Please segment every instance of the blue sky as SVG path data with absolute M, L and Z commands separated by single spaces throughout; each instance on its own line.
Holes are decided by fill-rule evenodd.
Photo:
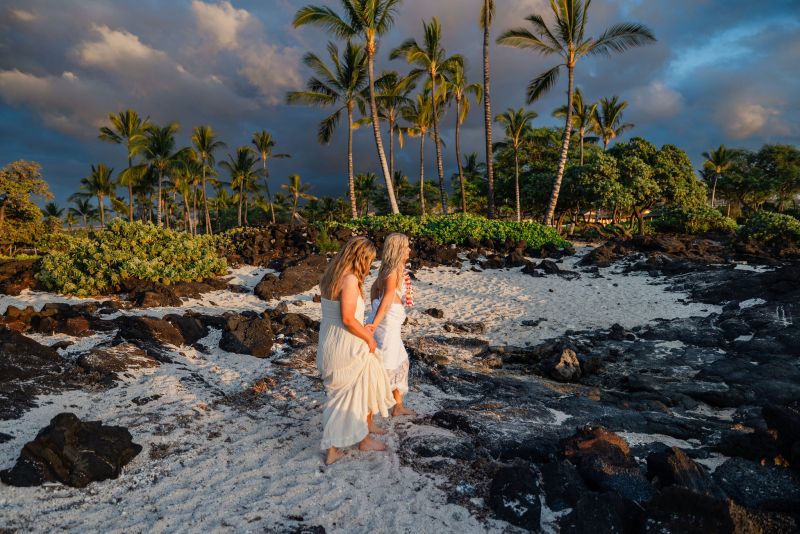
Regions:
M 315 134 L 323 110 L 284 105 L 286 91 L 300 89 L 309 74 L 300 60 L 306 51 L 323 51 L 328 39 L 319 28 L 291 29 L 292 16 L 307 0 L 141 0 L 137 2 L 86 0 L 6 0 L 0 8 L 0 165 L 20 158 L 38 161 L 62 205 L 94 163 L 103 162 L 119 170 L 126 164 L 122 149 L 97 140 L 97 130 L 109 113 L 131 107 L 157 122 L 178 121 L 182 125 L 178 143 L 188 144 L 189 131 L 196 125 L 211 124 L 231 149 L 248 143 L 253 132 L 265 128 L 276 136 L 279 150 L 294 157 L 272 162 L 272 181 L 281 182 L 294 172 L 313 184 L 316 195 L 345 193 L 345 130 L 338 131 L 330 145 L 318 145 Z M 624 119 L 637 125 L 628 135 L 643 136 L 658 144 L 678 144 L 699 166 L 701 153 L 720 144 L 753 148 L 772 142 L 800 144 L 800 3 L 795 0 L 748 1 L 739 0 L 593 0 L 588 31 L 595 35 L 612 23 L 627 21 L 643 22 L 652 28 L 659 42 L 612 58 L 590 58 L 577 65 L 576 82 L 590 100 L 617 94 L 630 103 Z M 389 50 L 407 37 L 420 38 L 422 21 L 438 15 L 443 25 L 446 50 L 467 57 L 469 78 L 481 81 L 481 35 L 477 22 L 481 0 L 405 0 L 393 30 L 382 42 L 377 69 L 409 70 L 403 60 L 388 61 Z M 523 105 L 527 81 L 553 64 L 553 59 L 495 45 L 491 46 L 494 112 Z M 493 34 L 524 24 L 526 14 L 549 12 L 547 0 L 499 0 Z M 376 171 L 373 142 L 368 128 L 356 133 L 356 172 Z M 481 152 L 483 132 L 480 108 L 475 106 L 462 135 L 463 152 Z M 555 125 L 551 110 L 563 103 L 565 78 L 559 87 L 530 107 L 539 113 L 536 125 Z M 397 156 L 397 165 L 414 179 L 417 172 L 416 140 Z M 444 119 L 442 136 L 447 140 L 453 136 L 453 112 Z M 455 170 L 455 158 L 448 148 L 445 161 L 447 177 Z M 434 160 L 429 159 L 427 174 L 434 175 Z

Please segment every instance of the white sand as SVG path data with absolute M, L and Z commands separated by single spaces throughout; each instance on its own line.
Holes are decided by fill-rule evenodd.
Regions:
M 447 503 L 441 480 L 401 465 L 397 452 L 399 436 L 446 432 L 441 429 L 413 424 L 408 420 L 386 422 L 390 452 L 367 454 L 350 451 L 343 461 L 325 469 L 319 454 L 321 390 L 312 370 L 287 369 L 265 360 L 225 352 L 216 347 L 221 333 L 215 329 L 201 343 L 211 348 L 209 355 L 188 347 L 173 348 L 175 364 L 129 372 L 131 377 L 105 393 L 76 391 L 40 398 L 41 406 L 25 413 L 21 419 L 0 422 L 0 431 L 16 437 L 0 446 L 0 468 L 11 467 L 21 448 L 57 413 L 70 410 L 82 418 L 126 426 L 144 449 L 125 469 L 121 477 L 77 489 L 56 485 L 31 488 L 2 487 L 0 494 L 0 527 L 39 532 L 59 530 L 118 532 L 258 532 L 296 525 L 301 516 L 305 525 L 323 525 L 328 532 L 517 532 L 505 522 L 476 519 L 465 508 Z M 488 329 L 486 336 L 491 343 L 533 343 L 569 329 L 609 328 L 615 322 L 629 328 L 655 319 L 704 315 L 719 310 L 713 306 L 677 303 L 685 295 L 666 292 L 666 285 L 646 275 L 623 275 L 611 269 L 601 269 L 602 279 L 583 274 L 580 280 L 567 281 L 554 276 L 536 278 L 519 273 L 519 269 L 474 273 L 466 263 L 457 276 L 451 268 L 423 269 L 417 273 L 414 308 L 404 335 L 442 334 L 442 322 L 421 313 L 428 306 L 443 309 L 447 320 L 484 322 Z M 248 309 L 262 311 L 278 302 L 266 303 L 250 295 L 221 290 L 187 302 L 182 307 L 123 312 L 159 316 L 191 310 L 217 314 Z M 408 404 L 422 414 L 432 414 L 455 397 L 429 385 L 413 386 Z M 260 395 L 254 404 L 244 408 L 215 403 L 222 395 L 239 393 L 264 376 L 275 376 L 275 385 Z M 0 296 L 0 311 L 9 306 L 74 301 L 48 294 L 27 292 L 19 297 Z M 319 306 L 309 302 L 317 289 L 285 300 L 304 303 L 289 309 L 319 318 Z M 267 270 L 245 267 L 232 272 L 239 283 L 251 289 Z M 558 516 L 544 507 L 543 529 L 552 533 Z M 76 340 L 83 351 L 105 340 L 95 337 Z M 552 409 L 555 424 L 570 424 L 570 415 Z M 520 327 L 522 319 L 548 318 L 539 327 Z M 31 336 L 49 345 L 65 336 Z M 140 407 L 131 400 L 162 395 Z M 280 346 L 274 362 L 292 355 Z M 630 435 L 633 441 L 664 438 Z M 571 270 L 574 258 L 561 265 Z

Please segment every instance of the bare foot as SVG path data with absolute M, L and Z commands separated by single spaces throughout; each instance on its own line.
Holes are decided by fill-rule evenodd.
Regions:
M 368 425 L 368 429 L 370 433 L 380 435 L 384 435 L 386 434 L 386 430 L 374 423 L 375 422 L 370 421 Z
M 360 442 L 358 448 L 362 451 L 385 451 L 387 447 L 383 442 L 379 441 L 367 436 Z
M 415 411 L 409 408 L 399 404 L 397 404 L 392 408 L 391 414 L 393 417 L 404 416 L 414 416 L 419 415 Z
M 345 456 L 345 454 L 337 449 L 332 447 L 327 450 L 325 462 L 326 465 L 331 465 Z

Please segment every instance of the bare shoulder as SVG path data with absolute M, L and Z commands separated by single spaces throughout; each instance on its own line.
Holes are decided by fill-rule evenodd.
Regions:
M 342 288 L 348 287 L 358 287 L 359 283 L 358 278 L 352 273 L 346 273 L 342 279 Z

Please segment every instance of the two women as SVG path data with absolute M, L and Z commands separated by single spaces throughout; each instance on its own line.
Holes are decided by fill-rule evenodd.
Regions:
M 376 254 L 375 248 L 367 238 L 357 237 L 347 242 L 327 267 L 320 283 L 322 314 L 317 362 L 326 390 L 327 398 L 323 412 L 323 434 L 321 446 L 326 452 L 325 464 L 332 464 L 344 455 L 339 449 L 357 444 L 361 451 L 385 451 L 385 444 L 370 437 L 370 433 L 385 433 L 371 421 L 374 414 L 388 415 L 388 410 L 394 406 L 393 415 L 414 413 L 402 407 L 402 396 L 407 390 L 408 361 L 399 334 L 400 321 L 394 330 L 397 316 L 389 316 L 393 308 L 381 302 L 374 312 L 375 318 L 369 326 L 364 326 L 364 283 Z M 402 269 L 408 257 L 408 241 L 398 244 L 398 237 L 388 236 L 384 249 L 392 248 L 393 252 L 385 255 L 395 267 L 389 274 L 392 281 L 385 280 L 379 288 L 398 287 L 396 269 Z M 406 361 L 393 368 L 392 379 L 384 367 L 384 359 L 374 333 L 376 331 L 390 357 L 389 364 L 393 366 L 404 356 Z M 383 292 L 389 299 L 389 304 L 394 304 L 397 293 L 394 288 L 391 293 Z M 376 284 L 382 283 L 380 273 Z

